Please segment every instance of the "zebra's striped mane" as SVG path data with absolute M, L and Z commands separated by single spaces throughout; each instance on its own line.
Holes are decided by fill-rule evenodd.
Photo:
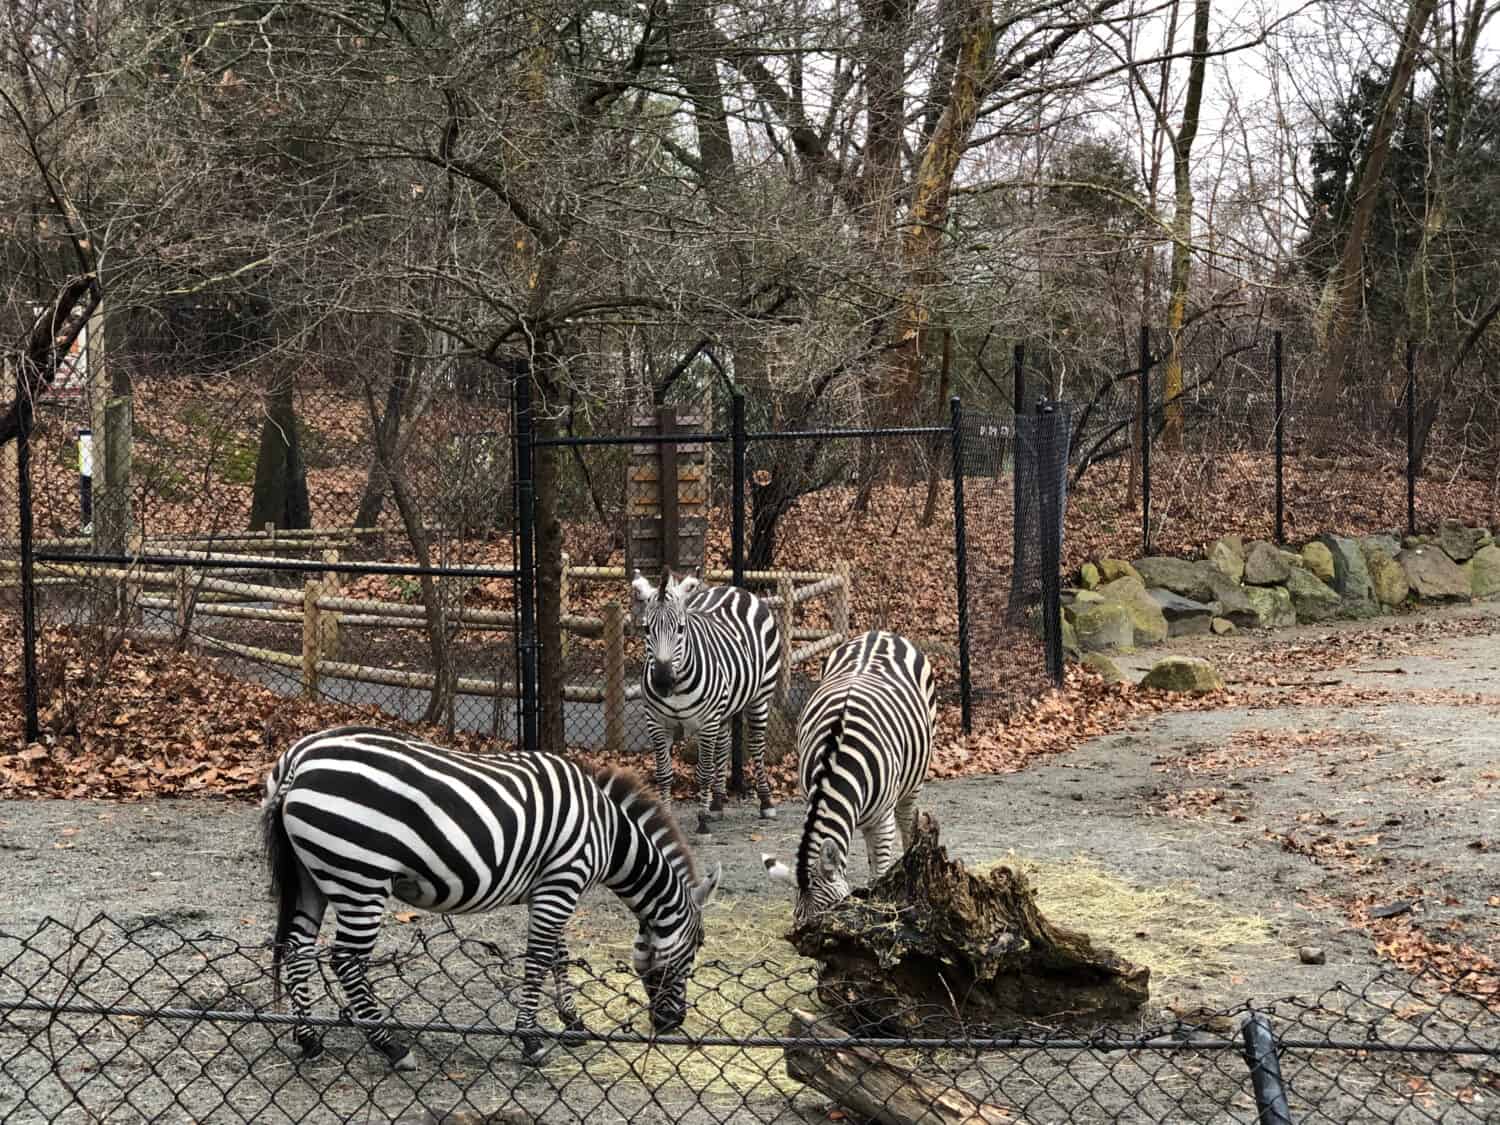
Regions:
M 827 752 L 819 756 L 814 765 L 814 771 L 809 781 L 808 802 L 804 823 L 805 827 L 798 847 L 795 876 L 799 890 L 805 891 L 811 886 L 812 864 L 817 861 L 813 844 L 814 828 L 821 818 L 821 806 L 828 794 L 824 780 L 839 746 L 843 731 L 843 713 L 841 712 L 825 739 Z
M 651 839 L 688 885 L 698 882 L 696 863 L 687 840 L 668 810 L 635 772 L 615 766 L 604 766 L 595 773 L 595 780 L 604 794 Z

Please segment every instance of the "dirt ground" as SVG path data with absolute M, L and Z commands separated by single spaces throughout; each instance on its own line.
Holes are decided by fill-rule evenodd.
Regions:
M 1451 611 L 1415 640 L 1399 621 L 1371 656 L 1311 672 L 1295 671 L 1297 654 L 1372 625 L 1304 627 L 1265 637 L 1193 638 L 1173 646 L 1216 658 L 1235 692 L 1232 705 L 1212 711 L 1167 712 L 1015 774 L 929 784 L 920 805 L 938 818 L 948 851 L 970 865 L 1007 861 L 1033 868 L 1044 909 L 1054 921 L 1101 933 L 1124 954 L 1154 967 L 1147 1026 L 1220 1011 L 1249 1000 L 1301 997 L 1309 1002 L 1337 984 L 1356 993 L 1385 984 L 1392 966 L 1449 970 L 1500 956 L 1500 616 L 1495 608 Z M 125 927 L 151 920 L 182 934 L 211 931 L 246 964 L 241 979 L 259 1004 L 270 916 L 254 808 L 206 800 L 126 804 L 63 800 L 0 804 L 0 994 L 10 999 L 24 976 L 18 940 L 49 918 L 79 927 L 100 913 Z M 764 851 L 790 856 L 800 827 L 801 806 L 790 801 L 766 824 L 755 819 L 751 801 L 733 805 L 714 837 L 698 846 L 704 864 L 723 863 L 722 901 L 713 908 L 706 958 L 722 962 L 724 980 L 770 959 L 788 966 L 786 893 L 769 884 L 758 857 Z M 701 1085 L 677 1109 L 657 1082 L 649 1105 L 624 1092 L 631 1083 L 580 1081 L 581 1069 L 544 1070 L 537 1105 L 551 1108 L 546 1120 L 652 1120 L 652 1116 L 731 1121 L 748 1090 L 776 1082 L 772 1064 L 752 1071 L 739 1088 L 718 1091 Z M 1020 1094 L 1037 1072 L 1019 1066 L 1002 1089 L 1010 1103 L 1029 1106 L 1027 1120 L 1162 1120 L 1134 1093 L 1120 1107 L 1087 1092 L 1092 1079 L 1073 1063 L 1056 1063 L 1082 1091 L 1076 1102 Z M 574 929 L 574 954 L 605 968 L 628 948 L 633 926 L 607 891 L 587 900 Z M 1180 1095 L 1170 1101 L 1188 1120 L 1254 1120 L 1231 1064 L 1220 1059 L 1221 1103 L 1190 1111 Z M 458 921 L 457 932 L 517 952 L 525 914 L 518 910 Z M 336 1111 L 303 1073 L 276 1112 L 293 1121 Z M 352 1102 L 363 1118 L 390 1120 L 412 1101 L 410 1084 Z M 289 1075 L 289 1061 L 261 1027 L 228 1033 L 237 1045 L 254 1031 L 257 1067 Z M 454 940 L 435 917 L 388 924 L 391 941 Z M 361 1053 L 354 1031 L 331 1032 L 329 1056 L 343 1061 L 327 1073 L 348 1080 Z M 42 1086 L 30 1101 L 0 1094 L 0 1120 L 32 1120 L 50 1116 Z M 473 1050 L 491 1057 L 477 1065 L 503 1087 L 511 1066 L 492 1057 L 513 1053 L 506 1040 L 479 1041 Z M 466 1100 L 461 1064 L 424 1036 L 422 1048 Z M 162 1108 L 119 1098 L 111 1119 L 162 1117 Z M 827 1101 L 802 1093 L 788 1103 L 793 1120 L 818 1114 Z M 1458 1116 L 1420 1119 L 1489 1120 L 1489 1109 L 1445 1102 Z M 1493 1070 L 1467 1080 L 1493 1108 Z M 0 1025 L 0 1054 L 23 1028 L 21 1014 Z M 27 1088 L 25 1050 L 3 1065 Z M 164 1119 L 197 1114 L 174 1094 Z M 372 1060 L 362 1071 L 383 1091 L 402 1081 L 379 1078 Z M 1364 1118 L 1352 1109 L 1337 1120 L 1404 1120 L 1400 1113 Z M 699 1034 L 719 1027 L 700 1001 Z M 1322 950 L 1323 964 L 1303 964 L 1302 946 Z M 770 1015 L 757 1033 L 781 1034 L 784 1023 Z M 694 1079 L 681 1063 L 672 1079 L 691 1087 Z M 1371 922 L 1369 908 L 1394 911 L 1390 919 Z M 442 1019 L 465 1021 L 433 999 Z M 1125 659 L 1141 667 L 1161 651 Z M 202 1049 L 223 1064 L 223 1047 Z

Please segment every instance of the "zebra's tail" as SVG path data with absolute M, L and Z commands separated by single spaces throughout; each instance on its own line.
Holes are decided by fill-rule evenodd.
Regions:
M 274 998 L 279 1004 L 281 987 L 281 963 L 291 929 L 299 896 L 302 873 L 301 864 L 294 851 L 283 821 L 282 802 L 279 794 L 266 802 L 262 819 L 263 836 L 268 868 L 270 897 L 277 902 L 277 919 L 273 945 L 272 973 Z

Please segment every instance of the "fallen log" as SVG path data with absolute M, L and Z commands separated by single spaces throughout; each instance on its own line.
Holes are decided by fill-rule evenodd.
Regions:
M 1100 1023 L 1135 1012 L 1148 998 L 1149 971 L 1094 945 L 1087 935 L 1049 922 L 1039 910 L 1033 890 L 1022 874 L 1002 865 L 978 876 L 946 856 L 934 818 L 919 814 L 910 848 L 871 887 L 795 928 L 788 936 L 800 953 L 817 961 L 818 995 L 830 1018 L 855 1033 L 936 1036 L 976 1035 L 1039 1020 L 1075 1026 Z
M 865 1046 L 832 1047 L 810 1044 L 787 1046 L 784 1051 L 788 1076 L 820 1091 L 844 1107 L 857 1120 L 870 1120 L 885 1125 L 1015 1125 L 1022 1120 L 1009 1109 L 977 1102 L 959 1089 L 890 1062 L 873 1049 Z M 788 1032 L 790 1038 L 837 1039 L 846 1036 L 844 1030 L 795 1008 Z

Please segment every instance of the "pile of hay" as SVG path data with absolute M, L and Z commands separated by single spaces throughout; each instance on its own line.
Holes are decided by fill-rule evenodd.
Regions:
M 1042 910 L 1059 924 L 1085 932 L 1098 944 L 1133 962 L 1151 968 L 1154 993 L 1160 994 L 1171 986 L 1229 977 L 1248 947 L 1277 946 L 1274 951 L 1257 948 L 1256 959 L 1291 957 L 1276 941 L 1270 923 L 1262 917 L 1232 913 L 1222 905 L 1201 897 L 1193 883 L 1184 880 L 1143 889 L 1115 876 L 1082 855 L 1054 863 L 1011 854 L 1004 859 L 978 866 L 979 873 L 1003 865 L 1019 870 L 1030 880 Z

